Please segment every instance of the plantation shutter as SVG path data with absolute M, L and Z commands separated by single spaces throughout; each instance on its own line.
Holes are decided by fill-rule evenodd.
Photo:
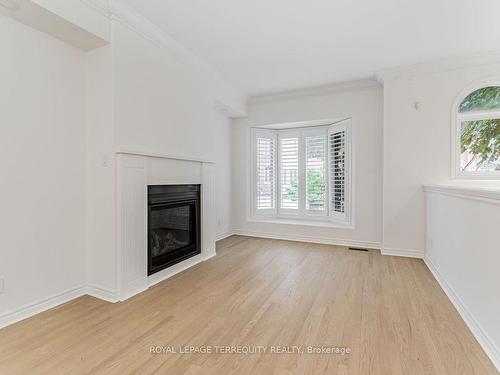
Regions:
M 317 135 L 305 135 L 305 170 L 306 192 L 306 197 L 305 206 L 306 210 L 317 212 L 322 212 L 326 211 L 326 141 L 326 130 L 320 130 Z
M 350 167 L 351 163 L 350 146 L 350 134 L 348 125 L 351 120 L 346 120 L 331 126 L 329 130 L 328 136 L 330 167 L 330 198 L 330 216 L 348 221 L 350 214 L 349 208 L 350 200 L 349 194 L 350 190 Z
M 276 165 L 275 161 L 276 157 L 276 136 L 273 134 L 260 133 L 262 134 L 256 134 L 255 148 L 256 168 L 255 178 L 256 176 L 256 206 L 257 210 L 266 210 L 273 211 L 277 205 L 275 203 L 276 199 L 275 188 L 276 190 Z
M 279 153 L 280 167 L 280 183 L 281 187 L 280 194 L 280 209 L 285 210 L 296 210 L 298 209 L 300 189 L 299 182 L 299 140 L 298 136 L 285 136 L 280 137 L 280 149 Z

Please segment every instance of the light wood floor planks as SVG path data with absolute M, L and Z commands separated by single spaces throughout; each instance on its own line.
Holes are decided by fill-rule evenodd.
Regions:
M 396 257 L 382 257 L 378 251 L 362 252 L 331 246 L 233 236 L 218 243 L 218 256 L 176 276 L 125 302 L 110 304 L 91 297 L 83 297 L 4 329 L 0 331 L 0 374 L 204 374 L 308 374 L 389 375 L 426 374 L 451 375 L 498 374 L 422 261 Z M 231 346 L 264 346 L 267 352 L 259 354 L 187 353 L 152 354 L 149 349 L 154 345 L 173 347 L 188 345 Z M 349 347 L 351 354 L 270 354 L 271 346 L 330 347 Z

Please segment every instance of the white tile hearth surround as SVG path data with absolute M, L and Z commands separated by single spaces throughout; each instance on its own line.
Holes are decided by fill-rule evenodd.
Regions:
M 119 299 L 124 300 L 173 275 L 200 262 L 215 256 L 216 221 L 215 204 L 215 164 L 211 162 L 199 161 L 181 160 L 165 157 L 152 156 L 124 153 L 119 153 L 117 159 L 117 214 L 118 220 L 117 231 Z M 147 272 L 147 185 L 168 185 L 170 184 L 201 184 L 201 209 L 202 213 L 201 234 L 201 254 L 193 257 L 148 277 Z

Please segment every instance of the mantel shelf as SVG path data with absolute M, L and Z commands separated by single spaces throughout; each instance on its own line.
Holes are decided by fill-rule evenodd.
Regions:
M 170 159 L 184 161 L 197 162 L 202 163 L 215 164 L 215 161 L 207 159 L 200 158 L 183 155 L 170 154 L 151 152 L 147 151 L 135 150 L 123 148 L 115 149 L 115 154 L 124 154 L 141 156 L 159 158 Z

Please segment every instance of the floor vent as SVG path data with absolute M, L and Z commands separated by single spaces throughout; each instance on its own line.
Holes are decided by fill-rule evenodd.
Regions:
M 349 247 L 349 250 L 358 251 L 368 252 L 370 250 L 363 248 L 359 248 Z

